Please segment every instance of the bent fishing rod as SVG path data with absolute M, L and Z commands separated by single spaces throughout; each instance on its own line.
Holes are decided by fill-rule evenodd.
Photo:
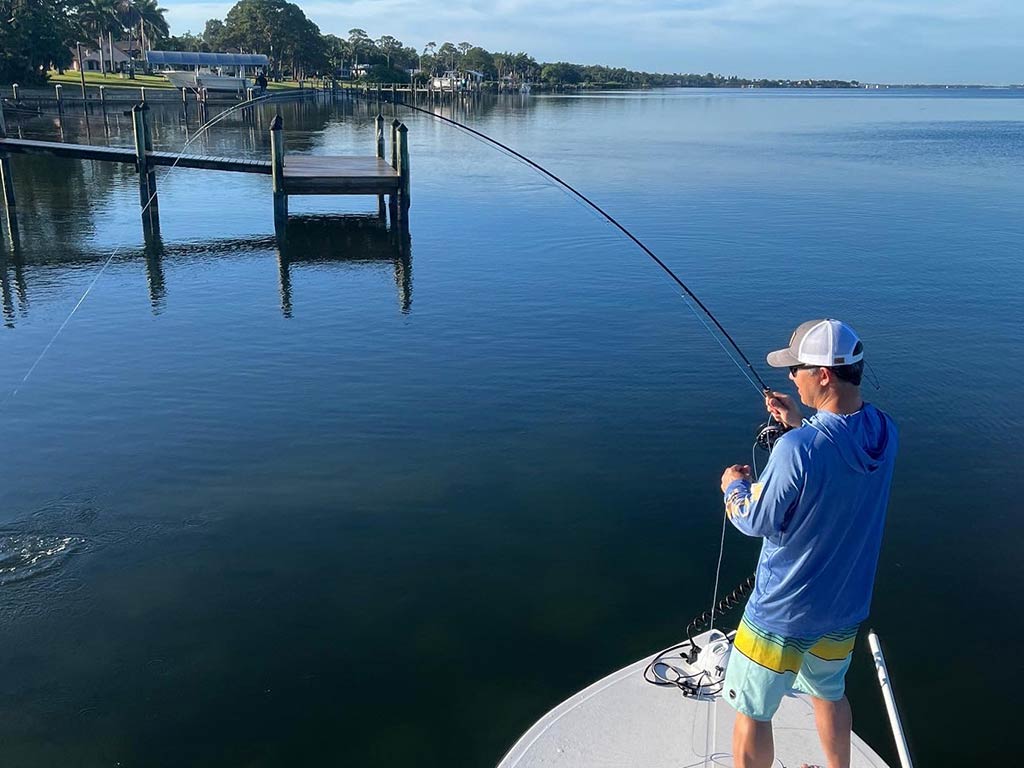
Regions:
M 767 399 L 773 391 L 758 373 L 738 344 L 708 307 L 674 271 L 644 243 L 612 215 L 586 195 L 557 175 L 530 158 L 496 139 L 461 122 L 421 107 L 394 100 L 392 104 L 400 104 L 406 108 L 435 118 L 495 147 L 524 163 L 576 197 L 617 229 L 638 247 L 683 291 L 684 302 L 687 296 L 713 324 L 739 357 L 741 365 L 692 305 L 686 304 L 719 344 L 749 382 Z M 692 619 L 686 630 L 687 640 L 662 652 L 657 658 L 661 658 L 669 652 L 685 648 L 687 660 L 693 663 L 701 649 L 693 635 L 703 627 L 713 627 L 715 617 L 723 615 L 737 607 L 753 590 L 756 579 L 752 574 L 719 601 L 717 597 L 718 583 L 724 549 L 725 520 L 723 516 L 722 543 L 716 569 L 715 588 L 711 607 Z M 789 428 L 769 414 L 768 421 L 759 426 L 755 439 L 755 445 L 770 453 L 775 443 Z M 700 696 L 705 689 L 691 680 L 670 680 L 657 674 L 647 675 L 656 666 L 653 661 L 644 675 L 647 680 L 657 685 L 676 685 L 688 696 Z

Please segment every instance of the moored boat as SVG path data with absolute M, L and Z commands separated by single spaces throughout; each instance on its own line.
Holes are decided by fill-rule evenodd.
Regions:
M 211 91 L 243 91 L 254 83 L 247 76 L 247 71 L 253 75 L 258 71 L 266 71 L 269 61 L 266 55 L 258 54 L 209 53 L 185 51 L 147 51 L 146 60 L 175 87 L 181 89 L 194 89 L 205 88 Z

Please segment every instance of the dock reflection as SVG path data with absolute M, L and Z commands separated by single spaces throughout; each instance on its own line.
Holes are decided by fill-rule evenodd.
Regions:
M 182 259 L 228 259 L 241 254 L 265 253 L 269 259 L 277 256 L 282 315 L 291 317 L 295 299 L 292 283 L 292 271 L 312 264 L 320 268 L 333 264 L 344 265 L 390 266 L 393 273 L 399 311 L 408 315 L 412 305 L 412 274 L 411 241 L 408 229 L 388 227 L 386 221 L 375 215 L 293 217 L 276 235 L 212 239 L 199 242 L 165 243 L 157 227 L 146 227 L 145 246 L 133 254 L 145 267 L 150 303 L 154 315 L 162 312 L 169 293 L 173 292 L 173 271 L 165 271 L 167 264 Z M 97 251 L 85 252 L 59 248 L 42 253 L 27 252 L 16 243 L 7 242 L 0 249 L 0 312 L 4 326 L 11 327 L 28 312 L 33 270 L 39 267 L 65 266 L 72 269 L 94 264 L 98 270 L 110 253 Z M 123 249 L 118 259 L 122 263 L 132 258 L 132 252 Z
M 300 216 L 289 218 L 286 225 L 278 228 L 275 239 L 278 251 L 282 313 L 291 317 L 292 306 L 291 267 L 306 264 L 343 263 L 348 264 L 375 264 L 388 263 L 392 265 L 400 311 L 407 315 L 412 309 L 411 239 L 408 229 L 400 226 L 390 228 L 382 217 L 374 215 Z
M 0 247 L 0 303 L 4 325 L 12 329 L 19 314 L 24 316 L 28 308 L 28 291 L 24 271 L 24 264 L 17 249 L 13 249 L 8 253 Z M 14 282 L 13 287 L 11 281 L 12 276 Z

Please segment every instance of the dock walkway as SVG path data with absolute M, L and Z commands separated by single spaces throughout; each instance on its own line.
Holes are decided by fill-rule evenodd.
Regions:
M 286 155 L 282 117 L 278 115 L 273 119 L 270 131 L 271 160 L 261 160 L 153 151 L 147 104 L 139 104 L 131 110 L 134 132 L 134 147 L 115 147 L 8 138 L 0 109 L 0 184 L 9 220 L 15 207 L 13 176 L 8 157 L 15 154 L 46 155 L 60 158 L 132 164 L 139 174 L 140 201 L 145 219 L 156 215 L 157 197 L 155 167 L 159 166 L 266 175 L 272 178 L 275 226 L 283 225 L 288 215 L 288 197 L 292 195 L 377 195 L 381 217 L 385 214 L 384 198 L 389 197 L 393 222 L 406 225 L 409 205 L 409 158 L 406 126 L 395 119 L 391 126 L 392 151 L 390 163 L 385 160 L 384 118 L 379 114 L 375 120 L 376 156 L 358 156 Z
M 113 162 L 135 165 L 137 161 L 136 149 L 124 147 L 111 147 L 22 139 L 0 139 L 0 152 L 12 154 L 24 154 L 47 155 L 55 157 Z M 190 168 L 271 175 L 271 163 L 266 161 L 199 155 L 182 154 L 163 151 L 151 151 L 146 153 L 147 162 L 151 165 Z

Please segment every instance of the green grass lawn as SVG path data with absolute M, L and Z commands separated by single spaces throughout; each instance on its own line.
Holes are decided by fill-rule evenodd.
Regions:
M 174 88 L 163 76 L 136 74 L 134 79 L 123 78 L 119 75 L 109 73 L 104 76 L 98 72 L 85 72 L 85 81 L 87 86 L 127 87 L 136 88 L 143 86 L 149 88 Z M 63 75 L 59 75 L 54 69 L 48 72 L 48 81 L 53 84 L 60 83 L 66 85 L 80 85 L 80 73 L 73 71 L 66 71 Z
M 135 79 L 123 78 L 118 74 L 109 74 L 103 75 L 98 72 L 85 72 L 85 81 L 87 86 L 98 86 L 102 85 L 111 88 L 120 87 L 136 89 L 140 87 L 169 89 L 174 87 L 161 75 L 145 75 L 137 72 Z M 74 71 L 66 71 L 62 76 L 54 70 L 50 70 L 48 74 L 48 79 L 51 84 L 59 83 L 68 86 L 79 86 L 81 81 L 79 73 Z M 283 81 L 279 83 L 272 82 L 268 85 L 270 90 L 277 90 L 294 88 L 298 87 L 298 81 Z

